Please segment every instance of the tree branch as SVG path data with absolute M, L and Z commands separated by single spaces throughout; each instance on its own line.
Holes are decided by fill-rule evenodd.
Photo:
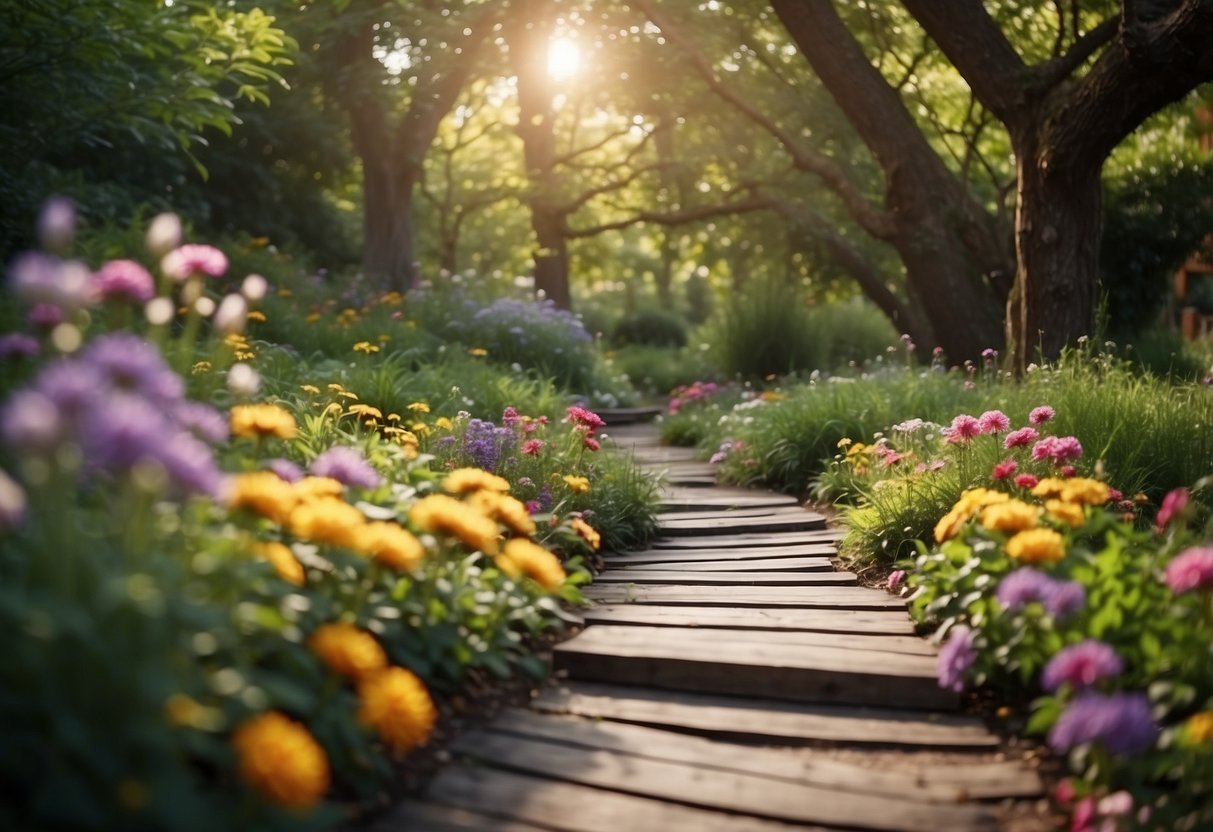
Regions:
M 566 238 L 573 239 L 591 237 L 608 231 L 621 230 L 638 224 L 647 223 L 665 226 L 674 226 L 688 224 L 718 217 L 771 209 L 775 207 L 777 202 L 774 198 L 761 194 L 757 194 L 742 200 L 711 205 L 703 205 L 671 212 L 655 211 L 640 211 L 622 219 L 581 228 L 574 228 L 566 224 L 564 231 Z
M 1032 71 L 1034 77 L 1033 85 L 1040 89 L 1048 90 L 1067 78 L 1092 56 L 1095 51 L 1113 40 L 1119 29 L 1120 23 L 1116 17 L 1110 17 L 1080 37 L 1066 53 L 1037 65 Z

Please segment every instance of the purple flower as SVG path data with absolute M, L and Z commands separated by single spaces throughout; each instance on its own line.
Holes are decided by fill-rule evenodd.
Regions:
M 1194 589 L 1207 590 L 1213 587 L 1213 547 L 1192 547 L 1180 553 L 1166 567 L 1165 578 L 1167 584 L 1177 595 Z
M 270 461 L 267 467 L 281 479 L 289 483 L 294 483 L 299 481 L 304 478 L 304 473 L 301 467 L 289 460 L 281 458 L 277 458 Z
M 1003 412 L 996 410 L 983 412 L 978 418 L 978 424 L 982 433 L 988 434 L 992 433 L 996 434 L 1008 430 L 1010 423 L 1009 419 Z
M 15 257 L 9 268 L 8 277 L 10 289 L 19 297 L 32 306 L 44 305 L 64 312 L 78 310 L 91 305 L 95 296 L 92 290 L 92 272 L 81 263 L 74 261 L 63 261 L 58 258 L 38 252 L 25 252 Z
M 113 474 L 126 473 L 140 463 L 157 461 L 167 441 L 167 426 L 162 411 L 145 399 L 127 394 L 115 394 L 99 402 L 90 414 L 88 430 L 82 432 L 82 446 L 86 466 L 90 469 Z
M 1043 669 L 1041 684 L 1047 690 L 1056 692 L 1064 683 L 1075 689 L 1089 687 L 1099 680 L 1116 676 L 1124 671 L 1124 661 L 1108 644 L 1097 640 L 1088 639 L 1064 648 L 1055 655 Z
M 20 333 L 8 333 L 0 336 L 0 360 L 16 360 L 36 357 L 40 352 L 40 342 L 32 336 Z
M 172 411 L 173 420 L 180 427 L 205 442 L 212 444 L 220 444 L 229 438 L 229 420 L 219 411 L 207 404 L 190 400 L 181 400 Z
M 36 390 L 25 389 L 13 394 L 0 412 L 0 436 L 9 447 L 28 451 L 45 451 L 54 448 L 62 438 L 64 430 L 63 420 L 58 407 L 48 396 Z
M 188 433 L 179 433 L 164 443 L 159 450 L 158 462 L 163 466 L 172 484 L 179 490 L 188 494 L 194 493 L 215 497 L 219 496 L 223 479 L 208 445 Z
M 25 492 L 15 480 L 0 468 L 0 533 L 15 529 L 23 523 L 26 516 L 28 507 Z
M 1041 425 L 1053 419 L 1056 415 L 1053 408 L 1046 405 L 1035 407 L 1029 414 L 1029 422 L 1033 425 Z
M 973 634 L 967 627 L 959 626 L 954 628 L 941 649 L 937 661 L 937 674 L 939 686 L 948 690 L 959 692 L 964 689 L 966 673 L 976 661 L 976 654 L 973 644 Z
M 1026 426 L 1008 433 L 1004 440 L 1004 448 L 1011 449 L 1017 447 L 1024 447 L 1031 444 L 1037 440 L 1040 434 L 1032 427 Z
M 64 311 L 59 307 L 51 304 L 39 303 L 32 307 L 26 317 L 26 323 L 31 326 L 47 328 L 53 328 L 65 320 Z
M 368 488 L 375 488 L 382 484 L 382 478 L 366 459 L 356 449 L 346 446 L 335 446 L 323 452 L 314 459 L 309 467 L 310 471 L 316 476 L 329 477 L 349 486 Z
M 463 438 L 463 452 L 468 455 L 476 466 L 491 472 L 496 472 L 502 452 L 502 439 L 507 437 L 498 434 L 496 426 L 492 423 L 477 419 L 469 419 Z M 512 431 L 505 430 L 509 438 L 513 438 Z
M 214 277 L 222 276 L 228 269 L 228 258 L 219 250 L 209 245 L 187 244 L 167 253 L 161 263 L 161 269 L 169 276 L 178 281 L 183 281 L 191 277 L 207 275 Z
M 108 261 L 93 277 L 94 291 L 103 299 L 114 299 L 141 303 L 151 299 L 155 293 L 154 280 L 146 268 L 136 261 L 124 259 Z
M 74 203 L 68 197 L 54 196 L 46 200 L 41 209 L 38 221 L 38 238 L 43 247 L 49 250 L 62 251 L 70 247 L 74 236 L 76 221 L 76 213 Z
M 1048 744 L 1055 752 L 1064 753 L 1077 746 L 1092 742 L 1100 742 L 1109 753 L 1125 755 L 1139 753 L 1152 747 L 1158 735 L 1158 728 L 1153 720 L 1148 699 L 1144 693 L 1120 693 L 1105 695 L 1091 691 L 1082 691 L 1066 708 L 1048 733 Z
M 1045 600 L 1046 610 L 1056 619 L 1062 619 L 1078 612 L 1085 604 L 1085 590 L 1081 584 L 1075 581 L 1057 581 L 1053 590 Z
M 87 416 L 89 411 L 105 396 L 107 389 L 95 372 L 78 361 L 62 360 L 48 365 L 42 370 L 35 383 L 35 388 L 51 400 L 65 418 L 77 421 Z
M 184 384 L 179 376 L 170 369 L 155 346 L 138 336 L 125 333 L 115 333 L 97 338 L 82 351 L 81 359 L 86 366 L 95 370 L 116 389 L 134 392 L 161 406 L 172 407 L 180 401 L 184 392 Z
M 1063 618 L 1080 610 L 1085 602 L 1085 592 L 1080 583 L 1055 579 L 1031 567 L 1023 567 L 1003 577 L 998 586 L 995 596 L 1005 610 L 1016 610 L 1033 603 L 1040 603 L 1048 614 L 1058 619 Z

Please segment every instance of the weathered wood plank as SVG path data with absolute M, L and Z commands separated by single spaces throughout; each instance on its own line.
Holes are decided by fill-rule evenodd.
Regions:
M 793 701 L 952 710 L 959 704 L 957 695 L 939 688 L 935 676 L 935 662 L 931 657 L 827 647 L 695 640 L 670 634 L 693 632 L 659 627 L 644 628 L 644 638 L 635 643 L 619 644 L 625 633 L 643 628 L 606 626 L 591 626 L 571 640 L 553 648 L 553 664 L 574 679 L 636 685 L 719 694 L 768 697 Z
M 682 560 L 668 555 L 662 559 L 636 562 L 631 560 L 612 557 L 609 561 L 609 566 L 612 571 L 616 569 L 629 570 L 642 566 L 648 569 L 671 572 L 828 572 L 833 570 L 833 562 L 827 557 L 788 557 L 717 560 Z
M 631 407 L 599 408 L 594 410 L 606 424 L 610 430 L 623 425 L 644 425 L 651 434 L 656 435 L 656 429 L 649 424 L 655 418 L 663 413 L 663 408 L 648 406 L 646 407 Z
M 514 819 L 561 832 L 606 832 L 664 830 L 672 832 L 805 832 L 809 827 L 697 808 L 571 783 L 486 768 L 452 765 L 440 772 L 428 788 L 428 796 L 434 800 L 501 818 Z
M 903 656 L 925 657 L 928 661 L 920 663 L 929 677 L 934 678 L 934 660 L 938 652 L 937 648 L 921 637 L 908 635 L 829 633 L 806 630 L 759 630 L 751 628 L 656 628 L 640 625 L 599 625 L 577 636 L 599 644 L 613 644 L 625 649 L 655 641 L 680 646 L 705 645 L 718 648 L 727 654 L 739 646 L 745 651 L 751 645 L 763 645 L 775 648 L 822 648 L 896 654 Z M 879 666 L 880 657 L 863 657 L 855 663 L 872 669 Z
M 852 610 L 743 607 L 665 606 L 642 604 L 623 604 L 619 605 L 595 605 L 581 611 L 585 623 L 683 627 L 770 630 L 793 630 L 836 633 L 912 635 L 915 631 L 912 623 L 903 610 L 883 611 L 856 611 Z
M 798 511 L 794 514 L 751 517 L 741 517 L 723 516 L 699 519 L 667 520 L 658 516 L 658 527 L 661 534 L 668 536 L 693 536 L 732 535 L 759 532 L 795 532 L 825 529 L 826 518 L 819 514 L 807 511 Z
M 973 750 L 994 750 L 1000 742 L 978 719 L 960 715 L 927 713 L 903 710 L 782 702 L 769 699 L 743 698 L 607 684 L 578 682 L 545 689 L 530 706 L 544 712 L 572 714 L 599 719 L 620 721 L 744 741 L 794 745 L 817 742 L 844 743 L 848 745 Z
M 879 830 L 934 829 L 965 830 L 994 829 L 994 815 L 980 806 L 873 800 L 871 794 L 857 794 L 791 781 L 598 750 L 489 731 L 476 731 L 460 736 L 453 745 L 455 751 L 493 765 L 530 774 L 686 804 L 775 820 Z
M 676 571 L 637 567 L 623 567 L 603 573 L 596 578 L 595 583 L 601 584 L 616 583 L 632 583 L 652 585 L 722 586 L 852 586 L 857 584 L 857 578 L 853 573 L 836 571 L 780 572 L 738 571 L 730 572 Z
M 653 541 L 650 548 L 657 549 L 684 549 L 729 548 L 740 547 L 745 548 L 830 543 L 840 540 L 844 535 L 841 531 L 830 529 L 799 531 L 758 533 L 746 532 L 733 534 L 693 535 L 659 538 Z
M 719 493 L 722 489 L 715 488 L 710 490 L 671 489 L 661 494 L 658 504 L 661 509 L 668 511 L 716 511 L 731 508 L 799 507 L 800 501 L 793 496 L 774 493 Z
M 587 586 L 583 592 L 588 599 L 612 604 L 629 603 L 675 605 L 746 607 L 788 607 L 812 609 L 892 610 L 905 610 L 905 601 L 884 591 L 858 587 L 755 587 L 727 589 L 716 587 L 659 586 L 640 584 L 604 584 Z
M 800 517 L 813 512 L 801 506 L 758 506 L 703 510 L 679 511 L 663 511 L 658 514 L 658 518 L 663 521 L 693 520 L 707 522 L 713 520 L 726 520 L 738 518 L 767 517 Z
M 807 556 L 827 558 L 837 555 L 837 547 L 830 541 L 788 546 L 746 547 L 672 548 L 638 550 L 619 553 L 602 553 L 608 564 L 619 563 L 635 564 L 662 561 L 732 561 L 750 559 L 763 559 L 801 557 Z
M 1043 790 L 1038 774 L 1019 761 L 968 759 L 961 765 L 932 765 L 930 777 L 924 777 L 917 759 L 906 755 L 885 755 L 883 767 L 840 761 L 814 749 L 749 747 L 645 726 L 549 715 L 509 708 L 486 729 L 494 732 L 700 767 L 708 770 L 729 771 L 888 799 L 918 802 L 961 802 L 965 800 L 1037 795 Z
M 543 832 L 554 828 L 469 811 L 460 808 L 409 799 L 367 827 L 368 832 L 413 832 L 418 829 L 427 832 L 484 832 L 489 829 L 495 832 Z

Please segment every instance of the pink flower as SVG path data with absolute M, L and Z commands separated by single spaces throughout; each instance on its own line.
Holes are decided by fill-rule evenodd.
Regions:
M 110 261 L 103 265 L 99 271 L 93 275 L 94 289 L 102 299 L 117 299 L 138 302 L 144 302 L 151 299 L 155 293 L 154 281 L 150 273 L 138 262 L 124 259 Z
M 579 406 L 572 406 L 567 409 L 567 421 L 592 431 L 605 426 L 605 422 L 598 415 L 587 409 Z
M 528 455 L 537 456 L 545 445 L 544 441 L 537 439 L 528 439 L 521 444 L 521 453 Z
M 600 448 L 600 442 L 594 437 L 588 435 L 584 437 L 584 443 L 585 447 L 592 451 L 598 451 Z
M 522 420 L 522 418 L 514 407 L 508 406 L 503 410 L 502 421 L 503 425 L 511 426 Z
M 1008 458 L 994 465 L 991 472 L 992 478 L 996 480 L 1004 480 L 1013 475 L 1019 466 L 1015 460 Z
M 1031 444 L 1036 441 L 1039 437 L 1038 431 L 1031 427 L 1024 427 L 1008 433 L 1004 440 L 1004 448 L 1011 449 L 1017 447 L 1024 447 Z
M 1014 479 L 1014 483 L 1017 487 L 1027 489 L 1035 487 L 1038 483 L 1038 478 L 1032 474 L 1026 473 L 1018 475 Z
M 900 570 L 895 570 L 890 573 L 887 580 L 887 588 L 891 591 L 896 591 L 902 584 L 906 576 L 906 571 L 898 569 Z
M 526 511 L 531 515 L 539 513 L 542 509 L 541 503 L 537 500 L 528 500 L 525 504 Z
M 947 436 L 947 441 L 951 443 L 966 443 L 983 432 L 977 418 L 967 414 L 960 414 L 953 419 L 951 426 L 944 431 Z
M 1008 430 L 1010 424 L 1009 419 L 1003 412 L 996 410 L 983 412 L 978 419 L 978 423 L 982 433 L 988 434 L 992 433 L 996 434 Z
M 1189 493 L 1187 489 L 1181 487 L 1170 491 L 1164 498 L 1156 518 L 1156 527 L 1160 531 L 1168 526 L 1172 520 L 1182 515 L 1188 503 Z
M 1064 465 L 1059 469 L 1059 473 L 1063 478 L 1075 477 L 1077 474 L 1077 469 L 1071 465 Z
M 946 465 L 946 460 L 939 459 L 941 460 L 936 460 L 930 464 L 929 469 L 932 473 L 940 470 Z
M 1045 405 L 1034 408 L 1030 413 L 1029 418 L 1029 422 L 1034 425 L 1040 425 L 1049 421 L 1055 417 L 1055 411 L 1052 407 Z
M 191 277 L 205 275 L 213 277 L 220 277 L 228 270 L 228 259 L 222 252 L 213 246 L 198 244 L 185 244 L 168 253 L 161 262 L 161 268 L 168 275 L 178 281 L 183 281 Z
M 1178 594 L 1195 589 L 1202 590 L 1213 588 L 1213 547 L 1192 547 L 1180 553 L 1166 566 L 1165 579 L 1172 591 Z
M 1058 437 L 1052 455 L 1053 461 L 1056 463 L 1066 460 L 1071 460 L 1080 458 L 1083 454 L 1083 450 L 1082 446 L 1077 438 L 1073 436 L 1066 436 L 1064 437 Z
M 1120 675 L 1124 669 L 1124 662 L 1112 647 L 1101 641 L 1089 639 L 1068 646 L 1059 651 L 1048 663 L 1042 672 L 1041 683 L 1044 690 L 1057 691 L 1064 683 L 1074 689 L 1088 687 L 1100 680 Z

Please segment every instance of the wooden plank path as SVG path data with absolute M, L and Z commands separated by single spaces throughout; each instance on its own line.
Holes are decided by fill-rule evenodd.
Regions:
M 712 472 L 687 450 L 659 448 L 651 426 L 608 427 L 616 444 L 631 446 L 644 467 L 665 477 L 661 537 L 645 550 L 604 556 L 609 567 L 585 593 L 595 603 L 584 612 L 585 630 L 552 651 L 556 679 L 525 709 L 507 709 L 489 724 L 460 735 L 450 748 L 455 761 L 438 771 L 422 795 L 381 818 L 374 832 L 481 830 L 595 832 L 766 832 L 837 829 L 900 830 L 995 830 L 1015 818 L 1015 831 L 1048 827 L 1025 825 L 1023 808 L 1042 794 L 1039 776 L 1024 760 L 1009 758 L 981 721 L 960 713 L 958 697 L 935 684 L 935 648 L 915 634 L 901 598 L 856 584 L 855 576 L 832 567 L 838 533 L 786 495 L 707 487 Z

